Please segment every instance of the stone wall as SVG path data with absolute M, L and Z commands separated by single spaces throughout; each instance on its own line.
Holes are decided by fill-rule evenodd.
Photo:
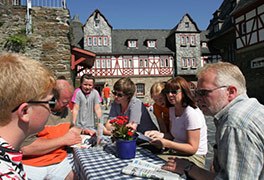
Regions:
M 37 7 L 33 7 L 31 12 L 32 16 L 32 21 L 33 33 L 27 36 L 27 41 L 24 49 L 20 49 L 19 52 L 34 59 L 42 62 L 50 68 L 54 72 L 56 76 L 64 75 L 67 79 L 71 79 L 70 63 L 71 53 L 70 49 L 69 34 L 69 27 L 68 22 L 70 17 L 68 9 L 49 8 Z M 7 41 L 10 36 L 15 35 L 22 32 L 25 32 L 25 23 L 26 7 L 16 6 L 8 6 L 0 5 L 0 52 L 11 51 L 7 46 Z

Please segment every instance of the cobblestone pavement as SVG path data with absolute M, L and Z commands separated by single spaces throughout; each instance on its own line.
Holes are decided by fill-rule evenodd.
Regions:
M 215 128 L 213 120 L 213 118 L 209 116 L 207 116 L 205 117 L 208 130 L 207 132 L 208 134 L 208 152 L 207 154 L 205 168 L 208 169 L 209 169 L 213 159 L 213 146 L 215 142 L 215 137 L 214 139 L 215 133 Z M 109 110 L 111 108 L 108 108 L 108 110 L 104 110 L 106 109 L 102 106 L 103 115 L 103 119 L 105 119 L 106 120 L 109 114 Z

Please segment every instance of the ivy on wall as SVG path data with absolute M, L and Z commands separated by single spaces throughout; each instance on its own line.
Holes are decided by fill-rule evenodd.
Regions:
M 9 36 L 6 41 L 4 48 L 6 48 L 7 51 L 18 52 L 24 52 L 25 50 L 25 48 L 28 42 L 29 42 L 29 38 L 26 36 L 25 31 L 26 30 L 21 30 L 19 33 L 12 35 Z

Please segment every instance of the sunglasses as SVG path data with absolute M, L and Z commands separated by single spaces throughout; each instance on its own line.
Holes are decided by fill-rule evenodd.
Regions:
M 54 96 L 51 100 L 47 101 L 29 101 L 26 103 L 33 104 L 42 104 L 40 103 L 48 104 L 50 109 L 51 109 L 55 108 L 56 102 L 57 102 Z M 19 108 L 21 104 L 17 106 L 17 107 L 12 110 L 12 112 L 14 112 Z
M 163 94 L 169 94 L 169 93 L 173 94 L 177 94 L 182 91 L 179 89 L 177 90 L 166 90 L 162 91 L 165 93 Z
M 119 97 L 123 97 L 124 95 L 125 94 L 119 93 L 115 92 L 117 91 L 112 91 L 113 95 Z
M 208 94 L 216 90 L 221 88 L 225 88 L 229 86 L 219 86 L 221 87 L 217 87 L 213 89 L 197 89 L 193 92 L 195 92 L 195 96 L 201 96 L 199 97 L 208 96 Z

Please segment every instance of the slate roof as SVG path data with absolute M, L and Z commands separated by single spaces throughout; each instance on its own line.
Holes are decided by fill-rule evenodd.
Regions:
M 120 30 L 116 29 L 118 30 L 112 30 L 112 53 L 115 54 L 145 54 L 164 54 L 171 55 L 174 53 L 166 47 L 166 39 L 170 31 L 171 30 L 122 30 L 124 29 Z M 127 40 L 137 40 L 138 47 L 136 48 L 127 46 Z M 156 40 L 156 48 L 147 47 L 146 44 L 146 40 Z
M 261 0 L 240 0 L 235 8 L 232 12 L 231 14 L 233 15 L 238 12 L 241 11 L 241 10 L 246 8 L 249 7 L 249 6 L 254 4 L 257 5 L 257 2 L 261 2 Z

